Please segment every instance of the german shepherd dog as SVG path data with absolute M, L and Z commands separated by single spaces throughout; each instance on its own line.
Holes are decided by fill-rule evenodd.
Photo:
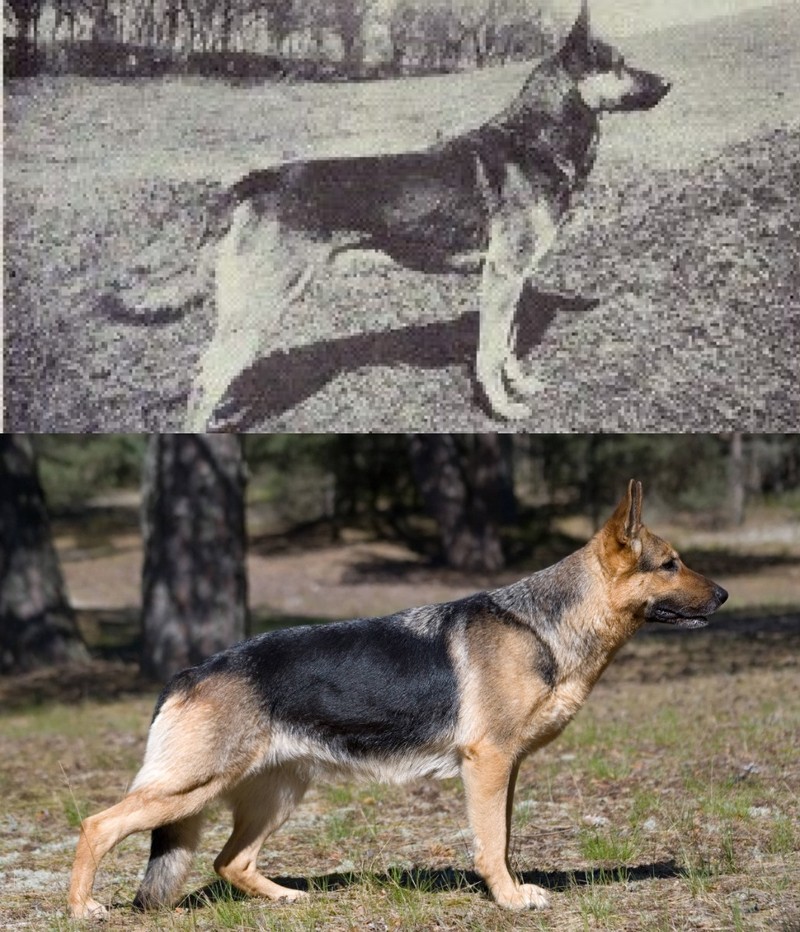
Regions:
M 584 547 L 558 563 L 511 585 L 445 604 L 412 609 L 390 616 L 275 631 L 249 639 L 172 678 L 157 700 L 142 767 L 123 801 L 82 822 L 68 900 L 73 917 L 101 917 L 106 909 L 91 896 L 99 861 L 122 839 L 134 832 L 152 831 L 151 856 L 134 904 L 147 909 L 176 902 L 198 843 L 203 811 L 215 798 L 225 800 L 233 809 L 233 832 L 213 865 L 221 876 L 246 894 L 293 901 L 305 892 L 283 887 L 259 874 L 255 861 L 266 838 L 284 823 L 315 777 L 342 775 L 392 781 L 421 777 L 463 777 L 476 866 L 498 905 L 512 909 L 547 906 L 547 893 L 537 886 L 519 883 L 509 866 L 509 836 L 515 781 L 522 758 L 555 738 L 571 720 L 616 652 L 646 621 L 696 628 L 728 598 L 723 588 L 686 567 L 671 544 L 649 532 L 641 523 L 642 486 L 633 480 L 611 519 Z
M 206 231 L 203 266 L 215 267 L 217 321 L 212 339 L 202 358 L 191 390 L 185 430 L 243 426 L 234 383 L 259 360 L 287 342 L 287 312 L 301 296 L 317 270 L 339 253 L 353 249 L 380 250 L 402 265 L 421 272 L 481 271 L 479 343 L 476 360 L 477 380 L 493 413 L 504 420 L 528 416 L 540 381 L 518 356 L 515 317 L 525 284 L 550 246 L 594 163 L 601 112 L 644 110 L 655 106 L 671 88 L 660 76 L 628 66 L 619 52 L 592 34 L 587 0 L 561 49 L 534 69 L 516 98 L 498 115 L 476 129 L 417 152 L 291 162 L 249 174 L 226 191 Z M 150 293 L 147 302 L 160 307 L 160 322 L 176 319 L 163 313 L 165 301 L 174 305 L 176 288 L 167 285 L 161 300 Z M 193 267 L 185 283 L 197 297 L 200 277 Z M 127 321 L 157 322 L 138 313 L 128 316 L 118 309 L 115 316 Z

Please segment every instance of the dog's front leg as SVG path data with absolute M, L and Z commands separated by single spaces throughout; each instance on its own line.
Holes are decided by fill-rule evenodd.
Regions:
M 532 187 L 522 171 L 512 164 L 508 166 L 501 194 L 492 193 L 487 183 L 484 187 L 490 212 L 488 248 L 485 257 L 481 287 L 480 333 L 477 363 L 477 377 L 496 413 L 508 419 L 517 419 L 531 415 L 531 405 L 510 398 L 510 391 L 522 399 L 534 395 L 542 385 L 532 372 L 524 372 L 517 354 L 515 320 L 524 286 L 554 241 L 557 225 L 551 208 Z
M 508 249 L 504 246 L 487 252 L 482 275 L 480 297 L 480 320 L 479 343 L 476 364 L 476 376 L 494 413 L 506 419 L 515 420 L 531 415 L 530 405 L 511 399 L 505 377 L 509 367 L 516 368 L 512 362 L 515 358 L 515 337 L 514 320 L 525 280 L 524 267 L 516 256 L 508 255 Z
M 512 874 L 508 860 L 512 804 L 518 764 L 509 754 L 496 747 L 485 743 L 467 750 L 462 766 L 462 773 L 466 794 L 468 814 L 474 838 L 474 858 L 476 868 L 483 878 L 497 904 L 508 909 L 546 908 L 549 901 L 545 890 L 532 884 L 522 884 Z

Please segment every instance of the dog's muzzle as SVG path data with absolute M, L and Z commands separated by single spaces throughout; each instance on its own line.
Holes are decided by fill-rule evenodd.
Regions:
M 647 621 L 666 624 L 679 628 L 691 629 L 704 627 L 708 625 L 708 616 L 716 611 L 728 599 L 728 592 L 719 586 L 715 585 L 711 596 L 705 604 L 697 607 L 696 611 L 692 609 L 674 608 L 664 605 L 654 605 L 647 616 Z
M 645 105 L 650 108 L 655 106 L 668 94 L 672 87 L 671 83 L 655 75 L 648 75 L 648 80 L 644 92 L 647 99 Z
M 624 96 L 618 108 L 622 110 L 647 110 L 656 106 L 671 90 L 672 84 L 655 73 L 634 69 L 628 69 L 634 85 L 633 91 Z

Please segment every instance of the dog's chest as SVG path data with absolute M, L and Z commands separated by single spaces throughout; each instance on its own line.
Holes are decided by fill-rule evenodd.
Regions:
M 584 682 L 569 680 L 555 687 L 549 695 L 534 711 L 529 724 L 530 740 L 534 747 L 553 739 L 566 727 L 585 702 L 588 691 Z

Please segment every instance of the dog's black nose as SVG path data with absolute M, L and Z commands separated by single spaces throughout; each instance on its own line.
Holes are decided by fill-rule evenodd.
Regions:
M 721 587 L 716 585 L 715 590 L 715 598 L 721 606 L 728 598 L 728 592 Z

